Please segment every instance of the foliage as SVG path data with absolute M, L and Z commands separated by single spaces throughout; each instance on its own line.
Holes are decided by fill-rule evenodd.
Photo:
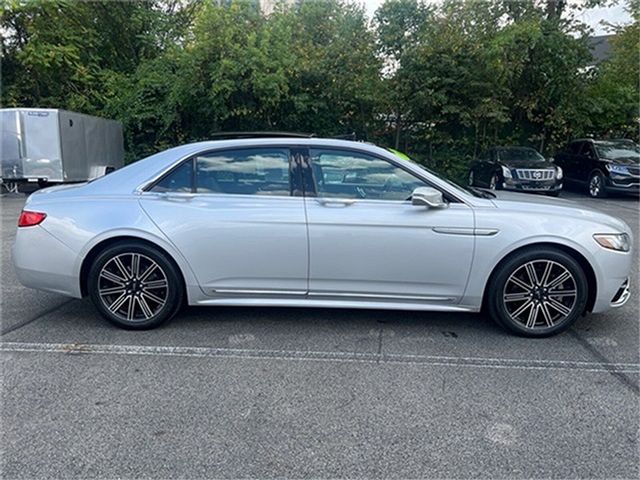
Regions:
M 219 131 L 256 130 L 306 131 L 322 135 L 337 135 L 354 132 L 361 138 L 404 149 L 438 169 L 462 177 L 468 160 L 488 145 L 509 143 L 530 145 L 550 154 L 571 136 L 610 135 L 637 138 L 640 66 L 640 1 L 629 0 L 634 23 L 615 29 L 612 58 L 598 67 L 586 68 L 591 56 L 587 46 L 588 28 L 576 19 L 580 8 L 616 0 L 589 0 L 588 5 L 558 0 L 497 0 L 490 2 L 451 0 L 427 4 L 420 0 L 386 0 L 369 23 L 361 7 L 348 0 L 282 2 L 267 16 L 261 12 L 256 1 L 154 0 L 131 2 L 81 2 L 69 0 L 4 0 L 2 4 L 2 106 L 31 106 L 64 108 L 118 119 L 124 123 L 129 161 L 175 144 L 204 139 Z

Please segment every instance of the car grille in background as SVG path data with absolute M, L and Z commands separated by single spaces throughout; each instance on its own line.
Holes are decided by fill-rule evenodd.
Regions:
M 627 167 L 630 174 L 636 176 L 640 176 L 640 167 Z
M 518 179 L 527 180 L 541 181 L 550 180 L 554 179 L 555 175 L 555 170 L 537 169 L 516 169 L 515 171 Z

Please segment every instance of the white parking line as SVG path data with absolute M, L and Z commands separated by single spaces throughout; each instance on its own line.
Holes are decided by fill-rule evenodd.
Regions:
M 404 364 L 475 368 L 531 370 L 576 370 L 590 372 L 625 373 L 640 374 L 640 364 L 632 363 L 605 363 L 578 361 L 511 359 L 477 357 L 465 357 L 372 353 L 319 351 L 234 349 L 206 347 L 120 345 L 40 343 L 3 342 L 0 346 L 0 352 L 22 352 L 80 354 L 121 355 L 211 358 L 259 359 L 295 361 L 311 361 L 349 363 L 392 364 Z

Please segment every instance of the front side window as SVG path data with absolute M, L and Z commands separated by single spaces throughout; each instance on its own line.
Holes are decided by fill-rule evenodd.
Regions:
M 424 182 L 411 174 L 383 159 L 355 152 L 326 149 L 310 149 L 313 179 L 315 183 L 317 195 L 321 197 L 335 197 L 342 198 L 404 201 L 409 199 L 414 189 L 426 186 Z
M 277 196 L 290 196 L 289 165 L 289 150 L 280 148 L 257 148 L 207 153 L 196 157 L 196 193 L 214 193 Z
M 595 159 L 595 153 L 594 153 L 592 145 L 589 143 L 585 142 L 580 152 L 581 155 L 587 157 L 591 159 Z

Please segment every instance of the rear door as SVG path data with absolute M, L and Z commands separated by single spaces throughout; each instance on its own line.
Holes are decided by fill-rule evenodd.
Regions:
M 204 152 L 185 162 L 143 194 L 141 203 L 153 220 L 188 260 L 203 290 L 209 295 L 237 296 L 306 295 L 308 266 L 306 222 L 303 197 L 295 194 L 294 178 L 290 175 L 293 151 L 288 147 L 263 147 Z
M 422 302 L 451 304 L 458 302 L 463 294 L 472 261 L 474 240 L 473 233 L 474 219 L 472 210 L 463 203 L 451 201 L 449 208 L 431 209 L 411 205 L 409 198 L 415 188 L 427 186 L 426 182 L 387 159 L 356 151 L 325 148 L 311 148 L 310 153 L 312 184 L 306 198 L 310 251 L 309 296 L 363 300 Z
M 575 182 L 580 180 L 579 171 L 580 151 L 584 143 L 580 141 L 575 141 L 570 143 L 558 157 L 556 163 L 563 169 L 564 179 Z

